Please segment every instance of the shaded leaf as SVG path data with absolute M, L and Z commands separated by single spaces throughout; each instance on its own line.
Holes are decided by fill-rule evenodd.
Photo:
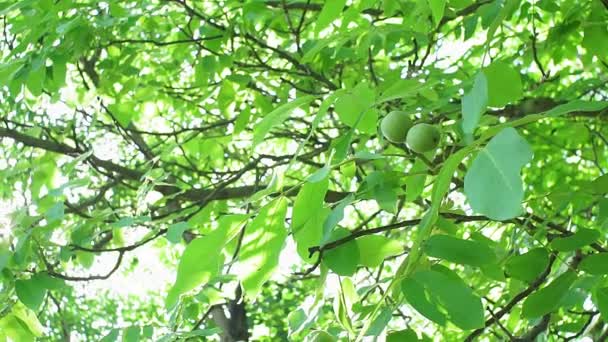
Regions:
M 586 256 L 579 264 L 579 269 L 591 274 L 598 275 L 604 274 L 608 274 L 608 253 L 604 252 L 605 253 L 597 253 Z
M 496 256 L 493 250 L 487 244 L 476 241 L 459 239 L 448 235 L 433 235 L 424 243 L 424 252 L 429 256 L 446 260 L 451 262 L 476 266 L 482 266 L 496 262 Z
M 360 253 L 358 245 L 355 241 L 350 241 L 335 248 L 330 249 L 324 252 L 323 255 L 322 263 L 335 273 L 342 276 L 350 276 L 354 274 L 360 261 Z M 339 228 L 332 232 L 329 242 L 332 242 L 350 235 L 351 233 L 347 229 Z
M 438 267 L 432 270 L 424 271 L 418 271 L 412 277 L 421 284 L 428 292 L 433 299 L 441 305 L 442 309 L 447 313 L 450 321 L 463 330 L 475 329 L 484 326 L 484 309 L 480 298 L 474 294 L 472 290 L 454 273 L 448 270 L 452 275 L 446 275 L 446 270 L 440 272 Z
M 579 228 L 573 235 L 565 237 L 561 237 L 553 239 L 550 245 L 552 249 L 562 252 L 571 251 L 578 249 L 593 243 L 597 241 L 600 237 L 600 233 L 596 230 L 583 228 Z
M 543 288 L 538 290 L 525 299 L 523 305 L 522 312 L 522 316 L 529 319 L 538 318 L 556 310 L 560 305 L 561 301 L 566 295 L 571 286 L 576 279 L 576 273 L 572 271 L 566 271 L 548 285 Z
M 462 129 L 465 134 L 472 134 L 477 126 L 482 115 L 485 112 L 488 100 L 488 90 L 487 79 L 483 72 L 479 72 L 476 76 L 471 91 L 464 95 L 462 102 L 462 116 L 463 114 Z
M 24 280 L 15 280 L 15 289 L 19 300 L 29 308 L 34 311 L 38 310 L 44 299 L 46 295 L 46 289 L 38 282 L 36 278 L 32 278 Z
M 548 251 L 544 248 L 535 248 L 521 255 L 514 256 L 508 259 L 505 266 L 505 271 L 509 276 L 528 282 L 532 282 L 546 269 L 549 263 L 549 256 Z

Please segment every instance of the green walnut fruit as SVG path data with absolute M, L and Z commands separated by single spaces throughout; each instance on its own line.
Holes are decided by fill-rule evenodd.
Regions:
M 413 126 L 409 131 L 407 135 L 406 142 L 409 148 L 413 151 L 419 153 L 424 153 L 432 150 L 436 148 L 439 142 L 440 138 L 440 132 L 435 126 L 428 124 L 424 123 L 420 123 Z
M 402 111 L 392 111 L 382 119 L 380 126 L 383 136 L 388 140 L 394 143 L 402 143 L 406 141 L 407 134 L 413 124 L 407 113 Z

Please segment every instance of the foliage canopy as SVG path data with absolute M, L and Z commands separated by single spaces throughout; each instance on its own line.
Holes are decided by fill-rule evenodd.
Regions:
M 184 0 L 100 1 L 78 0 L 0 0 L 0 194 L 3 205 L 0 227 L 0 341 L 66 340 L 139 341 L 217 340 L 374 341 L 572 340 L 585 337 L 600 341 L 608 337 L 608 197 L 608 0 L 260 0 L 190 1 Z M 395 139 L 387 140 L 380 130 L 382 118 L 392 111 L 404 111 L 414 123 L 441 133 L 434 149 L 435 136 L 416 153 L 403 142 L 406 132 L 390 126 Z M 138 284 L 142 289 L 127 296 L 115 292 L 118 277 Z M 147 279 L 136 276 L 143 265 L 154 265 Z M 165 284 L 160 276 L 164 270 L 172 276 Z

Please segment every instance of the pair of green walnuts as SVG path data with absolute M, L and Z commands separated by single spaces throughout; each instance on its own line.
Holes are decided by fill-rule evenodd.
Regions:
M 414 125 L 408 114 L 402 111 L 392 111 L 382 119 L 380 126 L 382 133 L 387 140 L 394 143 L 406 143 L 411 150 L 418 153 L 424 153 L 432 150 L 436 148 L 440 140 L 440 132 L 438 128 L 433 125 L 425 123 L 421 123 Z

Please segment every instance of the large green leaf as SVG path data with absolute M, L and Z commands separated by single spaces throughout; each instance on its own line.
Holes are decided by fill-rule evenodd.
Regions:
M 431 270 L 419 271 L 413 274 L 413 279 L 422 285 L 431 297 L 431 302 L 436 303 L 447 315 L 449 320 L 460 328 L 465 330 L 478 328 L 484 326 L 484 309 L 480 298 L 454 273 L 437 267 Z
M 186 248 L 180 259 L 175 283 L 169 291 L 166 298 L 166 306 L 171 309 L 177 302 L 179 296 L 207 282 L 221 271 L 225 258 L 223 252 L 224 247 L 238 232 L 242 227 L 248 216 L 244 215 L 228 215 L 221 217 L 218 221 L 218 227 L 206 236 L 192 240 Z
M 324 200 L 328 185 L 328 178 L 325 178 L 321 181 L 312 183 L 308 182 L 303 185 L 297 195 L 293 205 L 291 221 L 291 230 L 295 241 L 297 245 L 297 250 L 300 256 L 307 262 L 314 262 L 314 259 L 309 256 L 308 248 L 319 245 L 323 235 L 323 225 L 327 216 L 330 212 L 330 208 L 324 208 Z
M 34 311 L 28 308 L 20 302 L 16 302 L 10 311 L 14 314 L 22 324 L 24 326 L 28 329 L 30 333 L 37 337 L 43 336 L 44 329 Z
M 44 299 L 46 295 L 46 290 L 38 280 L 37 278 L 31 277 L 33 278 L 22 280 L 15 280 L 15 289 L 19 300 L 29 308 L 33 310 L 38 310 Z
M 315 30 L 317 33 L 324 29 L 336 19 L 338 18 L 346 4 L 346 0 L 332 0 L 328 1 L 325 1 L 322 9 L 317 18 L 315 25 Z
M 608 253 L 605 252 L 601 253 L 597 253 L 586 256 L 580 263 L 579 266 L 580 269 L 588 273 L 596 275 L 608 274 Z
M 447 0 L 429 0 L 429 4 L 433 18 L 433 19 L 436 24 L 440 24 L 439 23 L 443 17 L 444 12 Z
M 34 335 L 27 329 L 15 315 L 11 313 L 5 316 L 0 319 L 0 341 L 6 341 L 33 342 L 36 340 Z
M 561 237 L 553 239 L 550 244 L 553 249 L 561 252 L 572 251 L 593 243 L 599 239 L 600 233 L 596 230 L 583 228 L 579 228 L 575 233 L 569 236 L 565 237 Z
M 605 45 L 608 38 L 608 26 L 606 25 L 605 2 L 595 1 L 591 3 L 591 9 L 589 17 L 585 18 L 585 22 L 593 23 L 589 25 L 584 25 L 583 34 L 582 46 L 590 53 L 605 61 L 608 60 L 608 52 Z
M 593 294 L 593 299 L 596 306 L 599 310 L 603 319 L 608 321 L 608 287 L 602 287 L 596 289 Z
M 544 315 L 552 312 L 559 308 L 562 300 L 566 295 L 571 286 L 576 279 L 576 273 L 572 271 L 566 271 L 548 285 L 527 297 L 523 304 L 522 313 L 523 317 L 531 319 L 540 317 Z
M 427 175 L 425 172 L 428 168 L 422 161 L 417 159 L 412 167 L 409 172 L 413 175 L 407 176 L 405 180 L 406 190 L 405 194 L 408 201 L 412 202 L 418 198 L 422 193 L 424 189 Z
M 406 278 L 401 283 L 401 289 L 407 302 L 417 311 L 423 316 L 440 325 L 445 325 L 447 321 L 447 317 L 439 308 L 436 304 L 431 301 L 422 284 L 413 278 Z
M 377 100 L 378 103 L 389 101 L 396 99 L 403 98 L 408 98 L 417 95 L 419 90 L 424 87 L 424 83 L 422 83 L 415 79 L 398 79 L 385 89 L 382 93 Z
M 417 342 L 419 341 L 418 336 L 414 330 L 410 328 L 398 331 L 394 331 L 387 334 L 386 342 Z
M 354 274 L 360 261 L 360 251 L 356 241 L 350 241 L 335 248 L 330 249 L 324 252 L 322 262 L 331 270 L 337 274 L 343 276 L 350 276 Z M 351 234 L 347 229 L 339 228 L 333 231 L 328 242 L 331 242 L 348 236 Z
M 496 256 L 493 250 L 487 244 L 471 240 L 465 240 L 447 235 L 433 235 L 425 242 L 423 247 L 426 254 L 432 257 L 443 259 L 451 262 L 476 266 L 482 266 L 494 263 L 496 262 Z
M 464 191 L 471 206 L 475 212 L 485 215 L 494 220 L 507 220 L 522 214 L 521 204 L 524 194 L 523 185 L 520 176 L 520 169 L 532 159 L 532 152 L 527 142 L 512 128 L 505 128 L 490 141 L 485 148 L 480 151 L 466 174 L 464 182 Z
M 523 254 L 514 256 L 508 259 L 505 266 L 505 271 L 509 276 L 528 282 L 532 282 L 545 270 L 549 263 L 549 256 L 548 251 L 544 248 L 535 248 Z
M 508 104 L 519 100 L 523 95 L 522 84 L 520 75 L 516 68 L 514 68 L 512 64 L 502 61 L 495 61 L 483 70 L 483 72 L 487 78 L 488 96 L 488 105 L 492 107 L 502 107 Z
M 403 248 L 399 242 L 395 240 L 379 235 L 367 235 L 357 238 L 356 241 L 360 256 L 360 264 L 367 267 L 377 267 L 388 257 L 400 254 L 403 250 Z
M 122 342 L 139 342 L 140 340 L 140 330 L 141 330 L 139 326 L 130 326 L 130 327 L 123 329 L 122 340 Z
M 297 195 L 294 202 L 291 223 L 291 228 L 294 233 L 300 230 L 324 205 L 324 199 L 329 183 L 327 178 L 325 178 L 318 182 L 308 182 L 303 185 Z
M 362 82 L 350 91 L 338 97 L 335 103 L 335 109 L 341 121 L 350 127 L 356 128 L 362 132 L 371 134 L 376 132 L 376 126 L 378 118 L 378 112 L 372 107 L 375 97 L 375 92 L 366 82 Z
M 472 134 L 477 126 L 482 115 L 485 112 L 488 100 L 488 90 L 487 79 L 483 72 L 479 72 L 476 76 L 471 91 L 465 94 L 462 100 L 462 113 L 463 119 L 462 124 L 463 132 L 467 134 Z
M 253 221 L 247 225 L 243 239 L 236 269 L 246 296 L 251 299 L 255 298 L 262 286 L 271 276 L 278 264 L 280 254 L 284 246 L 288 232 L 285 226 L 285 218 L 287 210 L 287 199 L 283 197 L 275 200 L 262 208 L 259 213 Z

